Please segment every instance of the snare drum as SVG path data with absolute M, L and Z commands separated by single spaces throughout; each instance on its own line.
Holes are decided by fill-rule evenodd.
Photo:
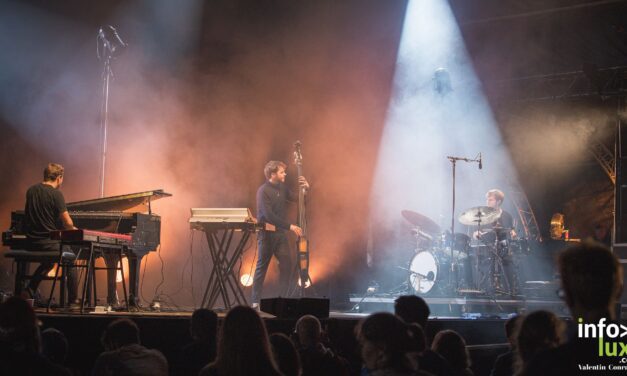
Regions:
M 455 233 L 455 236 L 451 236 L 450 232 L 446 232 L 441 235 L 442 241 L 436 251 L 443 252 L 447 257 L 451 257 L 451 246 L 452 248 L 452 253 L 454 260 L 460 261 L 466 258 L 470 249 L 470 244 L 471 240 L 470 237 L 462 233 Z

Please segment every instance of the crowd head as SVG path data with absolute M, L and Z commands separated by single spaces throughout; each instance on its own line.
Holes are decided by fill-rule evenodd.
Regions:
M 320 322 L 315 316 L 309 315 L 303 315 L 297 322 L 295 327 L 298 340 L 301 346 L 306 347 L 313 346 L 320 342 L 322 330 Z
M 371 315 L 360 323 L 357 330 L 358 340 L 361 346 L 361 353 L 364 364 L 369 370 L 383 370 L 387 369 L 391 370 L 402 371 L 411 370 L 415 368 L 406 354 L 413 349 L 413 342 L 412 333 L 407 324 L 395 315 L 388 313 L 376 313 Z
M 3 342 L 15 347 L 25 348 L 23 349 L 37 354 L 41 349 L 41 339 L 38 324 L 39 322 L 33 309 L 29 303 L 23 299 L 16 297 L 11 297 L 0 305 L 0 335 Z
M 394 305 L 395 314 L 407 323 L 414 323 L 419 324 L 422 328 L 426 327 L 427 322 L 430 312 L 428 305 L 424 299 L 415 295 L 405 295 L 397 298 Z
M 102 344 L 106 350 L 114 350 L 127 345 L 136 344 L 140 344 L 139 327 L 130 319 L 123 318 L 112 321 L 107 327 L 103 333 L 102 338 Z
M 218 318 L 216 313 L 208 309 L 201 308 L 194 311 L 192 315 L 190 326 L 190 333 L 193 339 L 199 341 L 206 341 L 215 338 L 217 333 L 217 326 Z
M 221 375 L 269 375 L 280 374 L 273 358 L 265 325 L 255 310 L 245 306 L 237 306 L 230 310 L 224 320 L 221 330 L 216 360 L 208 366 L 215 369 Z
M 465 341 L 461 335 L 455 331 L 451 330 L 442 330 L 435 335 L 432 345 L 432 350 L 436 352 L 446 359 L 455 370 L 463 370 L 470 367 L 470 358 Z
M 519 330 L 518 328 L 516 339 L 516 347 L 519 359 L 518 368 L 522 370 L 525 364 L 531 360 L 534 355 L 541 351 L 557 347 L 562 341 L 562 334 L 566 325 L 555 314 L 543 310 L 539 310 L 528 314 L 521 320 Z
M 586 318 L 586 321 L 597 321 L 600 317 L 614 318 L 614 311 L 613 307 L 620 295 L 623 287 L 622 278 L 622 269 L 615 255 L 606 247 L 596 242 L 586 241 L 566 249 L 558 255 L 558 268 L 560 273 L 565 301 L 574 316 Z

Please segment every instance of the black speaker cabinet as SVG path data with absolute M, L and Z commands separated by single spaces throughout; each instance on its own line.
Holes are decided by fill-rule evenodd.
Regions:
M 277 298 L 261 299 L 260 304 L 260 310 L 267 313 L 274 315 L 280 318 L 297 319 L 304 315 L 310 314 L 319 318 L 329 318 L 329 308 L 330 304 L 329 299 L 323 298 L 282 298 Z

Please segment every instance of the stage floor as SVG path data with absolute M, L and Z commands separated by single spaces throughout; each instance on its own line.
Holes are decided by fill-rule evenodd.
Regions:
M 48 312 L 43 308 L 36 308 L 35 311 L 39 317 L 53 317 L 57 316 L 70 317 L 109 317 L 113 318 L 122 317 L 128 317 L 173 318 L 180 318 L 187 319 L 191 318 L 194 308 L 190 307 L 182 307 L 177 310 L 170 310 L 154 311 L 150 310 L 130 311 L 112 311 L 96 312 L 92 310 L 82 313 L 78 310 L 60 310 L 52 309 Z M 353 312 L 329 311 L 329 318 L 338 319 L 358 320 L 369 315 L 369 313 L 361 312 Z M 264 319 L 276 319 L 276 316 L 259 310 L 259 315 Z M 227 311 L 223 309 L 214 309 L 220 319 L 226 316 Z

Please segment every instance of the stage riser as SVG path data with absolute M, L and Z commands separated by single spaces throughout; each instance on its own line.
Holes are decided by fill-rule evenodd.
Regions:
M 540 302 L 526 303 L 522 302 L 518 304 L 503 304 L 499 305 L 494 303 L 456 304 L 429 304 L 432 317 L 487 318 L 504 318 L 508 315 L 517 314 L 539 310 L 547 310 L 552 312 L 561 317 L 567 317 L 569 313 L 567 308 L 562 302 Z M 391 302 L 383 302 L 379 303 L 371 302 L 362 302 L 359 305 L 359 313 L 388 312 L 394 312 L 394 304 Z

